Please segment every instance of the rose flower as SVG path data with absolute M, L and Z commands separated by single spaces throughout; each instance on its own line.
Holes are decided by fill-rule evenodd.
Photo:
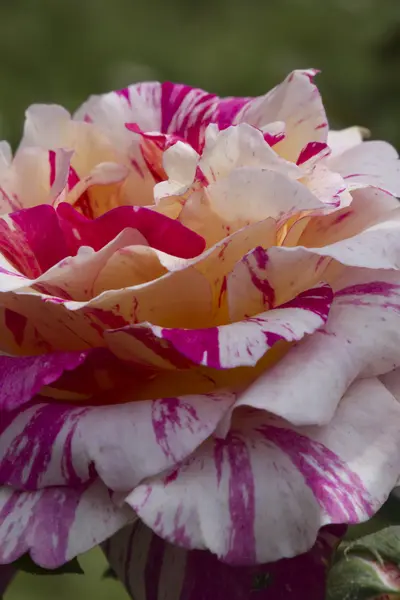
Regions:
M 225 99 L 184 85 L 145 83 L 90 99 L 72 116 L 60 106 L 34 105 L 27 110 L 23 138 L 13 158 L 5 141 L 0 146 L 0 479 L 0 560 L 7 564 L 28 552 L 37 564 L 53 569 L 108 538 L 125 525 L 138 519 L 164 540 L 187 549 L 207 549 L 225 563 L 241 566 L 260 564 L 298 555 L 311 548 L 324 525 L 364 522 L 380 508 L 400 477 L 400 209 L 400 166 L 396 151 L 386 142 L 366 141 L 358 127 L 330 132 L 313 71 L 297 71 L 263 97 Z

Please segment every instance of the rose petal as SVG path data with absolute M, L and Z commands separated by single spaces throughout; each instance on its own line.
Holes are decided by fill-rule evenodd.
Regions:
M 332 156 L 338 155 L 347 150 L 362 143 L 363 139 L 363 132 L 362 128 L 355 126 L 346 129 L 337 131 L 331 130 L 328 133 L 328 144 L 332 152 Z
M 352 192 L 352 198 L 351 205 L 333 213 L 314 217 L 310 221 L 296 244 L 308 247 L 321 247 L 350 238 L 360 233 L 367 228 L 382 220 L 385 216 L 390 219 L 390 213 L 399 207 L 398 200 L 386 192 L 373 188 L 363 188 Z
M 158 339 L 159 351 L 162 356 L 166 352 L 165 341 L 190 360 L 197 364 L 217 369 L 227 369 L 243 366 L 254 366 L 263 355 L 276 343 L 283 340 L 291 342 L 316 331 L 326 322 L 332 297 L 332 292 L 329 286 L 324 285 L 307 291 L 287 304 L 272 310 L 250 317 L 243 321 L 206 329 L 165 329 L 150 324 L 130 327 L 128 333 L 134 337 L 137 333 L 139 342 L 143 336 L 143 328 L 152 331 L 154 351 Z
M 348 206 L 352 203 L 352 197 L 347 189 L 347 185 L 344 179 L 337 173 L 331 171 L 321 164 L 317 164 L 311 172 L 303 180 L 309 191 L 313 194 L 322 202 L 333 207 L 340 208 Z
M 27 150 L 36 151 L 40 148 L 50 150 L 57 148 L 71 148 L 75 151 L 72 157 L 70 175 L 74 176 L 74 183 L 80 183 L 69 198 L 73 202 L 89 187 L 85 199 L 87 207 L 95 217 L 101 215 L 104 201 L 107 210 L 119 205 L 139 204 L 143 205 L 152 203 L 152 188 L 155 182 L 148 171 L 141 155 L 139 140 L 132 140 L 132 136 L 124 127 L 124 116 L 114 109 L 111 114 L 112 124 L 95 124 L 72 119 L 64 108 L 54 105 L 33 105 L 27 110 L 24 134 L 17 156 Z M 112 190 L 107 189 L 108 195 L 98 186 L 125 180 Z M 71 190 L 75 185 L 68 185 Z M 35 149 L 29 148 L 36 145 Z
M 20 272 L 30 278 L 38 277 L 57 262 L 68 256 L 69 250 L 64 238 L 57 216 L 53 208 L 47 204 L 21 210 L 0 218 L 0 251 Z
M 399 275 L 393 275 L 390 280 L 381 275 L 381 280 L 368 280 L 364 271 L 349 270 L 337 286 L 336 294 L 330 310 L 328 322 L 323 329 L 293 348 L 280 362 L 262 376 L 239 398 L 237 406 L 245 405 L 269 411 L 297 425 L 320 425 L 329 423 L 345 391 L 356 378 L 383 374 L 400 365 L 400 337 L 399 333 L 400 295 Z M 305 388 L 304 381 L 308 382 Z
M 65 371 L 73 370 L 85 360 L 87 354 L 82 352 L 78 353 L 70 352 L 72 353 L 52 353 L 35 356 L 18 357 L 8 356 L 0 356 L 0 378 L 1 382 L 0 395 L 0 412 L 14 410 L 20 407 L 31 400 L 41 389 L 44 385 L 48 385 L 56 381 L 62 374 Z
M 132 511 L 114 505 L 109 492 L 101 482 L 97 481 L 81 489 L 63 488 L 51 488 L 35 492 L 20 492 L 4 487 L 0 488 L 0 563 L 10 563 L 29 552 L 34 562 L 45 568 L 56 568 L 80 554 L 99 544 L 135 518 Z
M 119 207 L 112 210 L 95 220 L 88 219 L 76 211 L 66 203 L 58 207 L 58 214 L 62 228 L 71 245 L 75 244 L 75 248 L 84 245 L 92 246 L 96 251 L 110 241 L 125 228 L 130 227 L 138 230 L 152 247 L 176 256 L 191 258 L 201 253 L 204 248 L 204 242 L 200 236 L 186 228 L 180 223 L 147 208 L 141 207 Z
M 321 526 L 331 523 L 356 523 L 367 519 L 382 505 L 399 478 L 400 425 L 400 405 L 376 378 L 356 382 L 344 396 L 332 421 L 325 427 L 310 427 L 297 430 L 261 411 L 241 415 L 226 439 L 210 439 L 178 467 L 162 476 L 149 479 L 133 490 L 125 499 L 144 522 L 167 541 L 188 548 L 208 549 L 226 562 L 241 565 L 268 562 L 302 553 L 312 547 Z
M 33 490 L 51 486 L 79 486 L 91 480 L 96 472 L 109 488 L 119 491 L 129 491 L 145 477 L 158 473 L 182 460 L 197 448 L 214 430 L 225 411 L 231 406 L 235 398 L 233 394 L 221 393 L 165 398 L 150 401 L 134 402 L 135 390 L 125 389 L 124 393 L 109 391 L 109 406 L 76 408 L 58 403 L 36 404 L 2 415 L 0 442 L 0 480 L 3 485 L 11 485 L 14 489 Z
M 239 600 L 253 596 L 261 600 L 324 600 L 328 565 L 335 547 L 343 534 L 345 528 L 337 527 L 329 527 L 322 530 L 313 549 L 308 553 L 289 560 L 283 560 L 276 563 L 249 567 L 232 567 L 221 562 L 210 553 L 199 551 L 188 552 L 176 546 L 166 543 L 142 523 L 138 522 L 133 526 L 124 528 L 103 545 L 107 558 L 118 577 L 124 584 L 130 596 L 136 600 L 146 600 L 161 598 L 168 600 Z
M 245 122 L 257 127 L 261 127 L 266 124 L 277 121 L 283 121 L 286 126 L 286 138 L 274 146 L 274 150 L 281 156 L 295 163 L 304 147 L 310 142 L 326 142 L 328 127 L 327 121 L 321 98 L 312 80 L 317 71 L 311 70 L 298 70 L 293 72 L 279 85 L 265 95 L 251 100 L 239 113 L 236 118 L 236 122 Z
M 269 217 L 277 220 L 286 219 L 296 213 L 306 210 L 325 209 L 324 205 L 318 197 L 314 195 L 302 184 L 274 171 L 260 170 L 244 167 L 232 171 L 229 176 L 210 185 L 207 189 L 211 209 L 221 218 L 225 221 L 227 232 L 235 231 L 251 223 L 263 220 Z
M 396 150 L 389 143 L 378 141 L 369 141 L 353 147 L 338 155 L 327 160 L 327 165 L 331 170 L 336 171 L 344 178 L 349 189 L 356 189 L 362 187 L 371 186 L 380 188 L 391 193 L 396 196 L 400 196 L 400 164 Z
M 209 181 L 214 181 L 226 176 L 235 169 L 243 167 L 254 167 L 268 169 L 275 171 L 292 178 L 300 178 L 303 174 L 301 169 L 292 163 L 280 157 L 266 142 L 261 131 L 245 123 L 241 123 L 218 132 L 211 126 L 206 132 L 206 143 L 199 163 L 199 167 Z

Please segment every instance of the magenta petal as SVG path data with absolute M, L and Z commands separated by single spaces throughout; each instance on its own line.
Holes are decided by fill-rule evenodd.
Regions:
M 132 598 L 136 600 L 154 600 L 160 598 L 167 600 L 265 600 L 324 600 L 325 596 L 327 569 L 334 549 L 346 531 L 346 527 L 338 526 L 323 528 L 314 546 L 309 552 L 291 559 L 284 559 L 277 562 L 249 567 L 233 567 L 222 563 L 209 552 L 196 550 L 188 552 L 165 542 L 140 522 L 133 526 L 122 530 L 104 544 L 104 550 L 112 567 L 123 582 Z
M 0 378 L 1 382 L 0 391 L 0 411 L 10 411 L 18 408 L 32 399 L 40 391 L 43 386 L 48 385 L 59 379 L 63 372 L 75 369 L 78 366 L 84 362 L 88 352 L 57 352 L 43 355 L 20 357 L 0 356 Z
M 54 208 L 48 205 L 41 205 L 17 211 L 9 216 L 13 223 L 12 228 L 4 218 L 0 218 L 0 250 L 3 255 L 24 274 L 29 277 L 34 278 L 40 275 L 69 254 Z
M 133 228 L 138 230 L 146 239 L 151 247 L 175 256 L 186 258 L 191 258 L 196 256 L 204 250 L 205 242 L 203 238 L 183 225 L 179 222 L 145 207 L 127 206 L 118 207 L 93 220 L 89 219 L 82 215 L 67 203 L 61 203 L 57 209 L 60 225 L 68 242 L 71 253 L 75 254 L 81 245 L 91 246 L 97 251 L 107 244 L 126 228 Z

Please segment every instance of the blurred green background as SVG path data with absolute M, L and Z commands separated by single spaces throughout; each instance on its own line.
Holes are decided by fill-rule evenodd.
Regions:
M 385 138 L 400 147 L 400 0 L 256 0 L 71 0 L 0 0 L 0 136 L 16 145 L 21 134 L 24 110 L 32 102 L 58 102 L 73 110 L 90 94 L 122 87 L 136 81 L 147 79 L 182 81 L 224 95 L 255 95 L 263 93 L 282 79 L 294 68 L 313 66 L 323 71 L 318 80 L 333 128 L 356 124 L 369 127 L 374 138 Z M 126 597 L 116 582 L 100 580 L 105 563 L 99 552 L 95 550 L 82 559 L 87 575 L 42 577 L 20 574 L 6 595 L 6 600 L 34 600 L 88 598 L 121 600 Z

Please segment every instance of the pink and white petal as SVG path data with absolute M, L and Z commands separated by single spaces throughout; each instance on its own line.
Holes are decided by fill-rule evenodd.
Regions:
M 229 369 L 241 366 L 254 366 L 271 347 L 280 341 L 294 342 L 299 340 L 323 326 L 327 319 L 333 294 L 330 286 L 322 285 L 304 293 L 285 305 L 248 318 L 242 321 L 207 329 L 167 329 L 148 324 L 130 327 L 129 332 L 134 338 L 136 332 L 140 340 L 143 336 L 143 328 L 152 332 L 154 337 L 154 347 L 158 339 L 160 354 L 165 348 L 165 342 L 169 343 L 174 349 L 196 364 L 218 369 Z
M 290 560 L 283 560 L 276 563 L 246 567 L 230 566 L 221 562 L 209 552 L 197 551 L 188 551 L 166 542 L 156 535 L 139 520 L 133 525 L 122 529 L 103 545 L 103 549 L 110 564 L 120 580 L 125 586 L 132 599 L 139 600 L 225 600 L 242 600 L 253 596 L 260 600 L 325 600 L 327 570 L 333 553 L 345 531 L 340 525 L 324 528 L 320 533 L 316 543 L 310 552 Z
M 259 128 L 276 121 L 283 121 L 286 127 L 285 138 L 274 146 L 274 150 L 281 156 L 295 163 L 304 147 L 310 142 L 327 142 L 328 125 L 323 105 L 317 88 L 312 81 L 317 72 L 311 69 L 294 71 L 279 85 L 265 95 L 251 100 L 237 115 L 235 122 L 239 123 L 244 122 Z
M 132 135 L 125 129 L 125 122 L 123 116 L 118 123 L 118 111 L 112 111 L 113 127 L 103 129 L 96 124 L 72 120 L 68 112 L 60 106 L 52 105 L 34 105 L 28 109 L 24 133 L 19 152 L 32 145 L 51 150 L 55 148 L 72 148 L 74 152 L 70 174 L 71 183 L 81 182 L 71 198 L 76 198 L 78 191 L 84 191 L 89 185 L 93 186 L 100 178 L 99 184 L 103 185 L 118 177 L 116 164 L 112 170 L 107 163 L 119 163 L 120 181 L 124 174 L 125 182 L 121 186 L 119 204 L 151 204 L 150 188 L 155 184 L 141 156 L 139 140 L 132 139 Z M 98 165 L 104 165 L 99 170 Z M 70 190 L 75 186 L 69 185 Z M 96 205 L 93 210 L 100 208 Z
M 400 163 L 397 151 L 390 144 L 380 141 L 368 141 L 347 150 L 339 155 L 332 157 L 326 161 L 328 168 L 339 173 L 346 182 L 348 190 L 352 190 L 369 186 L 376 187 L 391 193 L 396 196 L 400 196 Z
M 125 525 L 135 520 L 135 515 L 131 510 L 116 506 L 109 491 L 99 480 L 78 489 L 56 487 L 32 492 L 19 492 L 6 487 L 0 488 L 0 563 L 9 564 L 28 552 L 34 562 L 41 566 L 49 569 L 58 567 L 107 539 Z
M 81 350 L 95 346 L 103 345 L 102 336 L 105 330 L 121 328 L 128 324 L 149 321 L 163 327 L 175 327 L 200 328 L 227 321 L 228 317 L 225 299 L 226 277 L 237 261 L 256 245 L 275 243 L 275 223 L 271 218 L 239 231 L 193 259 L 183 260 L 173 271 L 146 284 L 102 292 L 99 296 L 87 301 L 68 301 L 60 298 L 60 293 L 42 294 L 25 287 L 27 283 L 21 284 L 17 276 L 1 273 L 0 282 L 3 286 L 1 301 L 3 307 L 26 318 L 53 350 Z M 294 292 L 282 301 L 293 298 Z M 312 262 L 308 254 L 306 255 L 307 262 Z M 175 239 L 176 245 L 183 240 Z
M 400 281 L 398 273 L 387 274 L 380 272 L 348 269 L 341 280 L 336 283 L 335 297 L 331 307 L 327 323 L 323 329 L 293 348 L 279 363 L 259 377 L 239 398 L 237 406 L 249 406 L 269 411 L 297 425 L 322 425 L 328 423 L 333 416 L 342 397 L 349 385 L 358 378 L 382 375 L 400 365 Z
M 324 257 L 334 259 L 336 263 L 353 267 L 361 267 L 371 269 L 398 270 L 400 265 L 400 210 L 398 209 L 387 213 L 383 213 L 381 218 L 377 220 L 370 226 L 350 237 L 336 241 L 327 245 L 308 247 L 303 246 L 270 248 L 268 254 L 271 258 L 276 256 L 294 265 L 297 260 L 302 260 L 307 255 Z M 330 284 L 330 279 L 325 280 Z M 340 224 L 340 215 L 338 217 Z
M 1 382 L 0 397 L 0 412 L 14 410 L 29 402 L 40 391 L 43 386 L 48 385 L 56 381 L 66 371 L 74 370 L 75 368 L 83 363 L 87 355 L 85 352 L 71 353 L 52 353 L 35 356 L 16 357 L 0 355 L 0 378 Z
M 324 280 L 325 271 L 330 260 L 299 248 L 291 252 L 287 248 L 274 246 L 266 250 L 262 246 L 257 246 L 241 258 L 231 269 L 226 278 L 225 289 L 225 297 L 231 322 L 242 319 L 248 315 L 252 315 L 263 312 L 265 306 L 275 308 L 292 300 L 297 296 L 316 286 L 319 282 Z
M 309 171 L 318 163 L 325 158 L 330 155 L 331 151 L 327 143 L 326 142 L 322 142 L 310 141 L 306 145 L 302 150 L 296 162 L 297 165 L 301 166 L 304 170 Z
M 218 97 L 201 90 L 185 85 L 168 82 L 161 83 L 155 82 L 149 82 L 130 86 L 122 90 L 98 96 L 92 96 L 75 114 L 74 119 L 93 122 L 102 129 L 115 144 L 125 143 L 126 138 L 121 134 L 120 125 L 125 123 L 136 124 L 143 132 L 160 132 L 164 134 L 174 134 L 185 140 L 196 149 L 201 147 L 206 126 L 211 120 L 218 106 Z
M 220 131 L 215 129 L 215 125 L 210 125 L 206 131 L 206 143 L 199 164 L 199 168 L 208 181 L 212 182 L 227 176 L 233 170 L 242 167 L 252 167 L 272 170 L 294 179 L 304 176 L 301 168 L 279 156 L 265 140 L 262 132 L 246 123 L 242 123 Z
M 298 212 L 309 210 L 321 210 L 326 208 L 326 204 L 302 184 L 275 171 L 257 169 L 249 167 L 243 167 L 234 170 L 225 178 L 219 180 L 207 186 L 207 194 L 211 209 L 225 222 L 228 233 L 232 232 L 257 221 L 265 220 L 269 217 L 278 221 L 288 218 Z
M 347 184 L 343 178 L 337 173 L 330 170 L 325 165 L 317 164 L 314 168 L 303 180 L 304 185 L 322 202 L 327 205 L 336 208 L 341 208 L 349 206 L 352 202 L 352 197 L 350 193 L 347 189 Z
M 211 438 L 179 466 L 160 477 L 149 478 L 126 496 L 126 501 L 155 533 L 172 543 L 191 549 L 208 549 L 225 562 L 237 565 L 251 565 L 294 556 L 310 549 L 321 527 L 333 523 L 358 523 L 370 518 L 383 504 L 399 477 L 400 432 L 400 405 L 377 379 L 367 379 L 355 383 L 346 393 L 333 419 L 327 426 L 295 429 L 261 411 L 243 412 L 225 439 Z
M 70 153 L 62 150 L 57 150 L 56 155 L 61 158 L 57 162 L 57 184 L 52 192 L 50 187 L 55 183 L 54 172 L 54 163 L 51 159 L 48 150 L 41 148 L 26 147 L 18 151 L 9 167 L 3 169 L 0 175 L 0 184 L 4 205 L 2 212 L 9 212 L 42 204 L 50 204 L 55 198 L 56 193 L 62 192 L 62 182 L 68 179 Z
M 166 82 L 161 85 L 161 127 L 158 129 L 163 133 L 172 133 L 187 141 L 195 150 L 200 150 L 204 141 L 204 132 L 206 127 L 215 117 L 215 113 L 218 107 L 219 101 L 218 97 L 203 90 L 180 84 L 175 84 L 170 82 Z
M 135 401 L 135 389 L 126 389 L 122 392 L 110 392 L 110 401 L 121 403 L 107 406 L 75 408 L 69 405 L 54 402 L 29 405 L 11 413 L 2 413 L 0 443 L 0 480 L 3 485 L 8 485 L 15 489 L 32 491 L 46 487 L 57 486 L 78 487 L 90 481 L 97 474 L 107 487 L 115 491 L 128 492 L 145 478 L 161 472 L 187 457 L 213 433 L 219 421 L 235 400 L 235 395 L 227 393 L 202 394 L 145 401 Z
M 354 126 L 345 129 L 336 131 L 331 129 L 328 133 L 328 144 L 332 152 L 331 157 L 339 155 L 345 151 L 361 144 L 367 132 L 368 131 L 358 126 Z
M 93 218 L 102 212 L 105 212 L 114 208 L 116 204 L 116 197 L 105 198 L 106 202 L 104 207 L 98 205 L 105 196 L 100 193 L 101 186 L 111 186 L 114 184 L 122 184 L 127 178 L 129 174 L 129 168 L 122 164 L 104 162 L 96 165 L 84 178 L 78 180 L 76 184 L 70 191 L 66 197 L 62 197 L 60 201 L 65 201 L 72 205 L 78 202 L 84 194 L 90 190 L 90 211 Z M 97 194 L 93 193 L 97 190 Z
M 97 295 L 99 291 L 99 277 L 100 285 L 108 283 L 107 270 L 109 262 L 115 257 L 119 256 L 119 252 L 123 253 L 126 247 L 145 249 L 147 242 L 137 229 L 125 229 L 111 241 L 98 251 L 89 246 L 81 246 L 76 256 L 67 257 L 52 267 L 38 278 L 29 282 L 31 286 L 45 294 L 57 296 L 65 300 L 86 301 Z M 120 261 L 114 261 L 114 267 L 120 268 Z M 118 272 L 113 271 L 114 279 L 118 278 Z M 146 261 L 146 266 L 150 265 L 150 261 Z
M 124 125 L 131 122 L 136 123 L 144 131 L 161 131 L 161 84 L 157 82 L 147 82 L 129 86 L 121 90 L 100 95 L 92 95 L 74 114 L 74 120 L 92 123 L 102 130 L 116 145 L 129 143 L 130 136 Z
M 307 226 L 298 241 L 298 245 L 309 247 L 320 247 L 332 244 L 352 237 L 385 218 L 390 219 L 390 213 L 399 208 L 398 200 L 388 193 L 375 188 L 362 188 L 351 193 L 352 199 L 351 205 L 333 213 L 314 217 L 308 222 Z
M 149 247 L 147 245 L 126 245 L 116 250 L 99 272 L 94 283 L 92 290 L 92 297 L 98 296 L 105 291 L 112 289 L 117 290 L 125 287 L 138 286 L 150 282 L 159 278 L 176 269 L 185 260 L 167 254 Z

